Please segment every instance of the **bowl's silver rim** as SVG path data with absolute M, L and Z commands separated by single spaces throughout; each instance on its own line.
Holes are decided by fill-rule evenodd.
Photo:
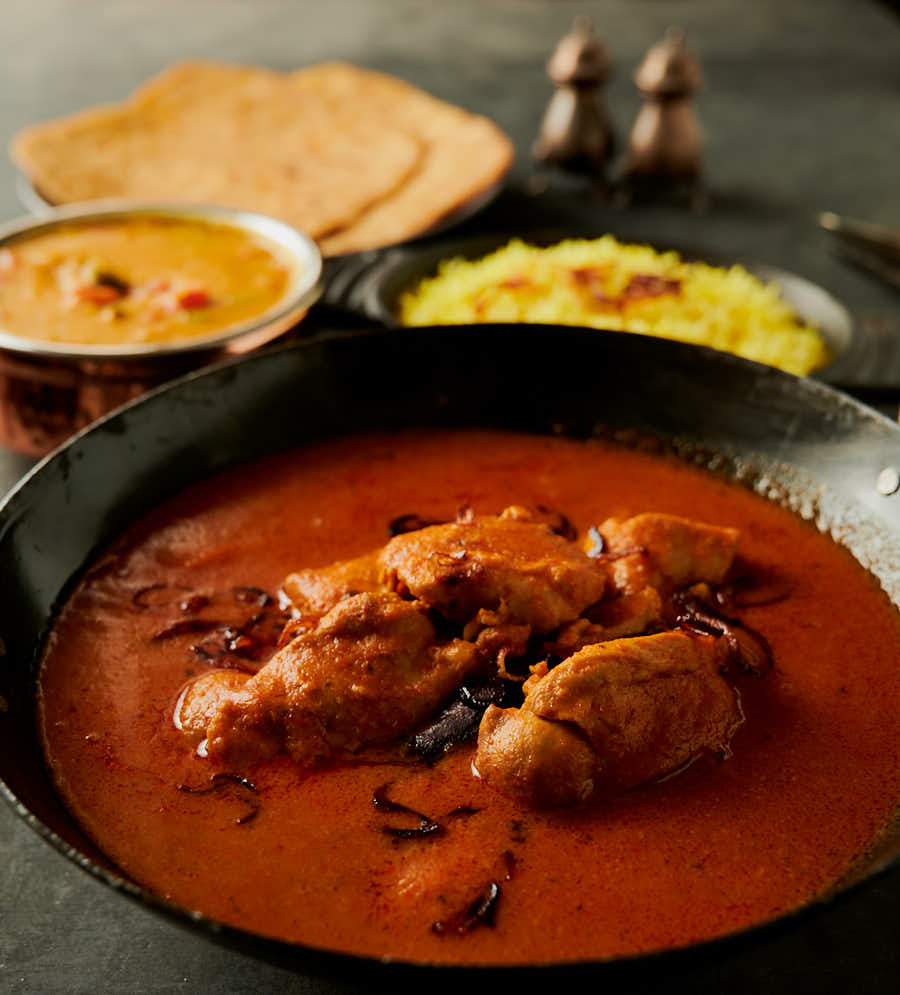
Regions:
M 0 349 L 35 357 L 80 360 L 140 360 L 216 349 L 228 343 L 276 324 L 287 324 L 311 306 L 321 293 L 322 257 L 316 242 L 298 229 L 279 219 L 254 212 L 219 205 L 109 199 L 76 204 L 46 210 L 39 216 L 21 217 L 0 226 L 0 249 L 18 240 L 73 222 L 88 222 L 133 217 L 155 217 L 204 221 L 227 225 L 260 236 L 276 246 L 292 262 L 292 275 L 288 291 L 274 306 L 255 317 L 203 336 L 171 342 L 118 345 L 100 345 L 61 343 L 18 336 L 0 327 Z

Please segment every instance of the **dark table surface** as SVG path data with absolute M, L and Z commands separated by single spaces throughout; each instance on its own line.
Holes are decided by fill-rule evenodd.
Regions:
M 900 294 L 835 258 L 814 219 L 824 209 L 900 226 L 900 18 L 885 5 L 849 0 L 606 0 L 595 2 L 508 0 L 429 3 L 418 0 L 193 0 L 188 4 L 173 0 L 4 0 L 0 41 L 0 136 L 31 122 L 123 96 L 146 77 L 178 57 L 204 56 L 287 68 L 335 57 L 395 73 L 443 97 L 495 118 L 515 139 L 519 159 L 504 195 L 463 229 L 470 233 L 574 225 L 658 242 L 689 245 L 716 255 L 762 260 L 797 272 L 825 286 L 851 309 L 858 331 L 879 344 L 857 380 L 900 389 Z M 3 807 L 0 812 L 0 990 L 14 992 L 289 991 L 334 992 L 372 990 L 388 982 L 377 970 L 352 980 L 309 969 L 279 967 L 221 946 L 114 895 L 60 857 Z M 551 89 L 542 69 L 550 49 L 579 12 L 591 14 L 618 67 L 607 96 L 620 137 L 625 136 L 640 102 L 629 76 L 645 50 L 672 23 L 684 27 L 704 66 L 708 85 L 696 102 L 707 134 L 705 165 L 713 209 L 699 217 L 680 204 L 655 202 L 615 211 L 568 181 L 554 179 L 547 193 L 534 195 L 529 149 Z M 577 979 L 642 989 L 652 983 L 676 992 L 895 992 L 900 990 L 900 869 L 894 869 L 861 891 L 771 933 L 679 963 L 663 975 L 631 967 Z M 23 213 L 16 194 L 14 169 L 0 161 L 0 219 Z M 29 468 L 28 460 L 0 452 L 0 491 L 8 488 Z M 416 983 L 435 988 L 434 977 Z

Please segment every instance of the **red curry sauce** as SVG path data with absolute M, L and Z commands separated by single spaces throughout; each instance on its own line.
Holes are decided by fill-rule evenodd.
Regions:
M 673 461 L 595 443 L 484 432 L 423 432 L 348 439 L 254 464 L 201 484 L 147 516 L 91 568 L 66 605 L 48 644 L 40 685 L 40 715 L 50 769 L 71 810 L 106 853 L 134 879 L 184 907 L 260 933 L 332 949 L 408 959 L 468 963 L 546 962 L 621 955 L 690 943 L 768 919 L 812 899 L 835 881 L 882 830 L 900 795 L 900 628 L 897 614 L 873 579 L 842 549 L 786 511 L 739 487 Z M 672 779 L 576 810 L 534 812 L 491 790 L 471 775 L 472 748 L 462 747 L 434 765 L 342 765 L 305 775 L 284 757 L 249 771 L 255 792 L 227 779 L 207 793 L 182 790 L 210 785 L 210 762 L 191 755 L 170 717 L 179 691 L 190 677 L 215 664 L 193 650 L 206 636 L 177 622 L 247 610 L 235 586 L 276 591 L 287 572 L 357 555 L 385 543 L 388 523 L 403 513 L 445 520 L 468 501 L 478 513 L 496 512 L 511 503 L 549 506 L 565 513 L 581 532 L 605 518 L 655 510 L 740 528 L 742 558 L 776 570 L 791 592 L 783 601 L 742 609 L 742 619 L 769 638 L 776 668 L 765 680 L 745 679 L 740 687 L 746 718 L 727 761 L 703 760 Z M 445 831 L 418 839 L 397 839 L 384 826 L 414 827 L 416 819 L 375 808 L 373 794 L 387 784 L 388 797 L 436 820 Z M 500 886 L 484 922 L 464 929 L 466 915 L 491 881 Z

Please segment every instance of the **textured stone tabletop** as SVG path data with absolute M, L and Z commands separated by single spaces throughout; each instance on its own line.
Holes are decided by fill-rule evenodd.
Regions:
M 0 137 L 34 121 L 123 96 L 144 79 L 178 57 L 203 56 L 287 68 L 337 57 L 398 74 L 442 97 L 493 117 L 514 137 L 519 157 L 507 194 L 464 227 L 467 232 L 573 223 L 636 238 L 689 245 L 719 255 L 762 260 L 797 272 L 825 286 L 848 306 L 859 325 L 900 336 L 900 294 L 836 259 L 814 220 L 825 209 L 900 226 L 900 18 L 887 7 L 864 0 L 605 0 L 575 3 L 564 0 L 458 0 L 452 4 L 414 0 L 190 0 L 116 0 L 4 0 L 0 22 Z M 395 982 L 374 969 L 361 977 L 329 976 L 298 965 L 277 967 L 199 936 L 113 894 L 47 847 L 4 806 L 0 810 L 0 992 L 370 991 Z M 529 194 L 529 149 L 551 89 L 542 69 L 548 53 L 578 13 L 590 13 L 618 68 L 607 95 L 620 138 L 624 138 L 640 103 L 629 76 L 643 53 L 673 22 L 684 27 L 703 64 L 708 84 L 696 103 L 708 137 L 705 160 L 713 210 L 701 218 L 676 205 L 646 204 L 619 212 L 561 186 L 540 197 Z M 659 978 L 653 964 L 586 972 L 577 982 L 621 985 L 640 992 L 651 981 L 671 992 L 896 992 L 900 986 L 900 870 L 894 869 L 860 892 L 736 947 L 713 949 Z M 0 160 L 0 221 L 21 214 L 12 165 Z M 0 453 L 0 491 L 12 486 L 29 464 L 18 457 Z M 446 975 L 412 978 L 417 990 L 451 987 Z M 888 362 L 877 373 L 900 386 L 900 361 L 895 375 Z M 466 979 L 466 986 L 497 986 L 497 977 Z

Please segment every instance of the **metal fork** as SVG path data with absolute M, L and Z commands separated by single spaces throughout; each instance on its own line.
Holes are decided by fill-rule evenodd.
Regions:
M 849 260 L 900 289 L 900 231 L 868 222 L 842 217 L 832 212 L 823 212 L 818 218 L 820 227 L 834 236 L 839 252 Z

